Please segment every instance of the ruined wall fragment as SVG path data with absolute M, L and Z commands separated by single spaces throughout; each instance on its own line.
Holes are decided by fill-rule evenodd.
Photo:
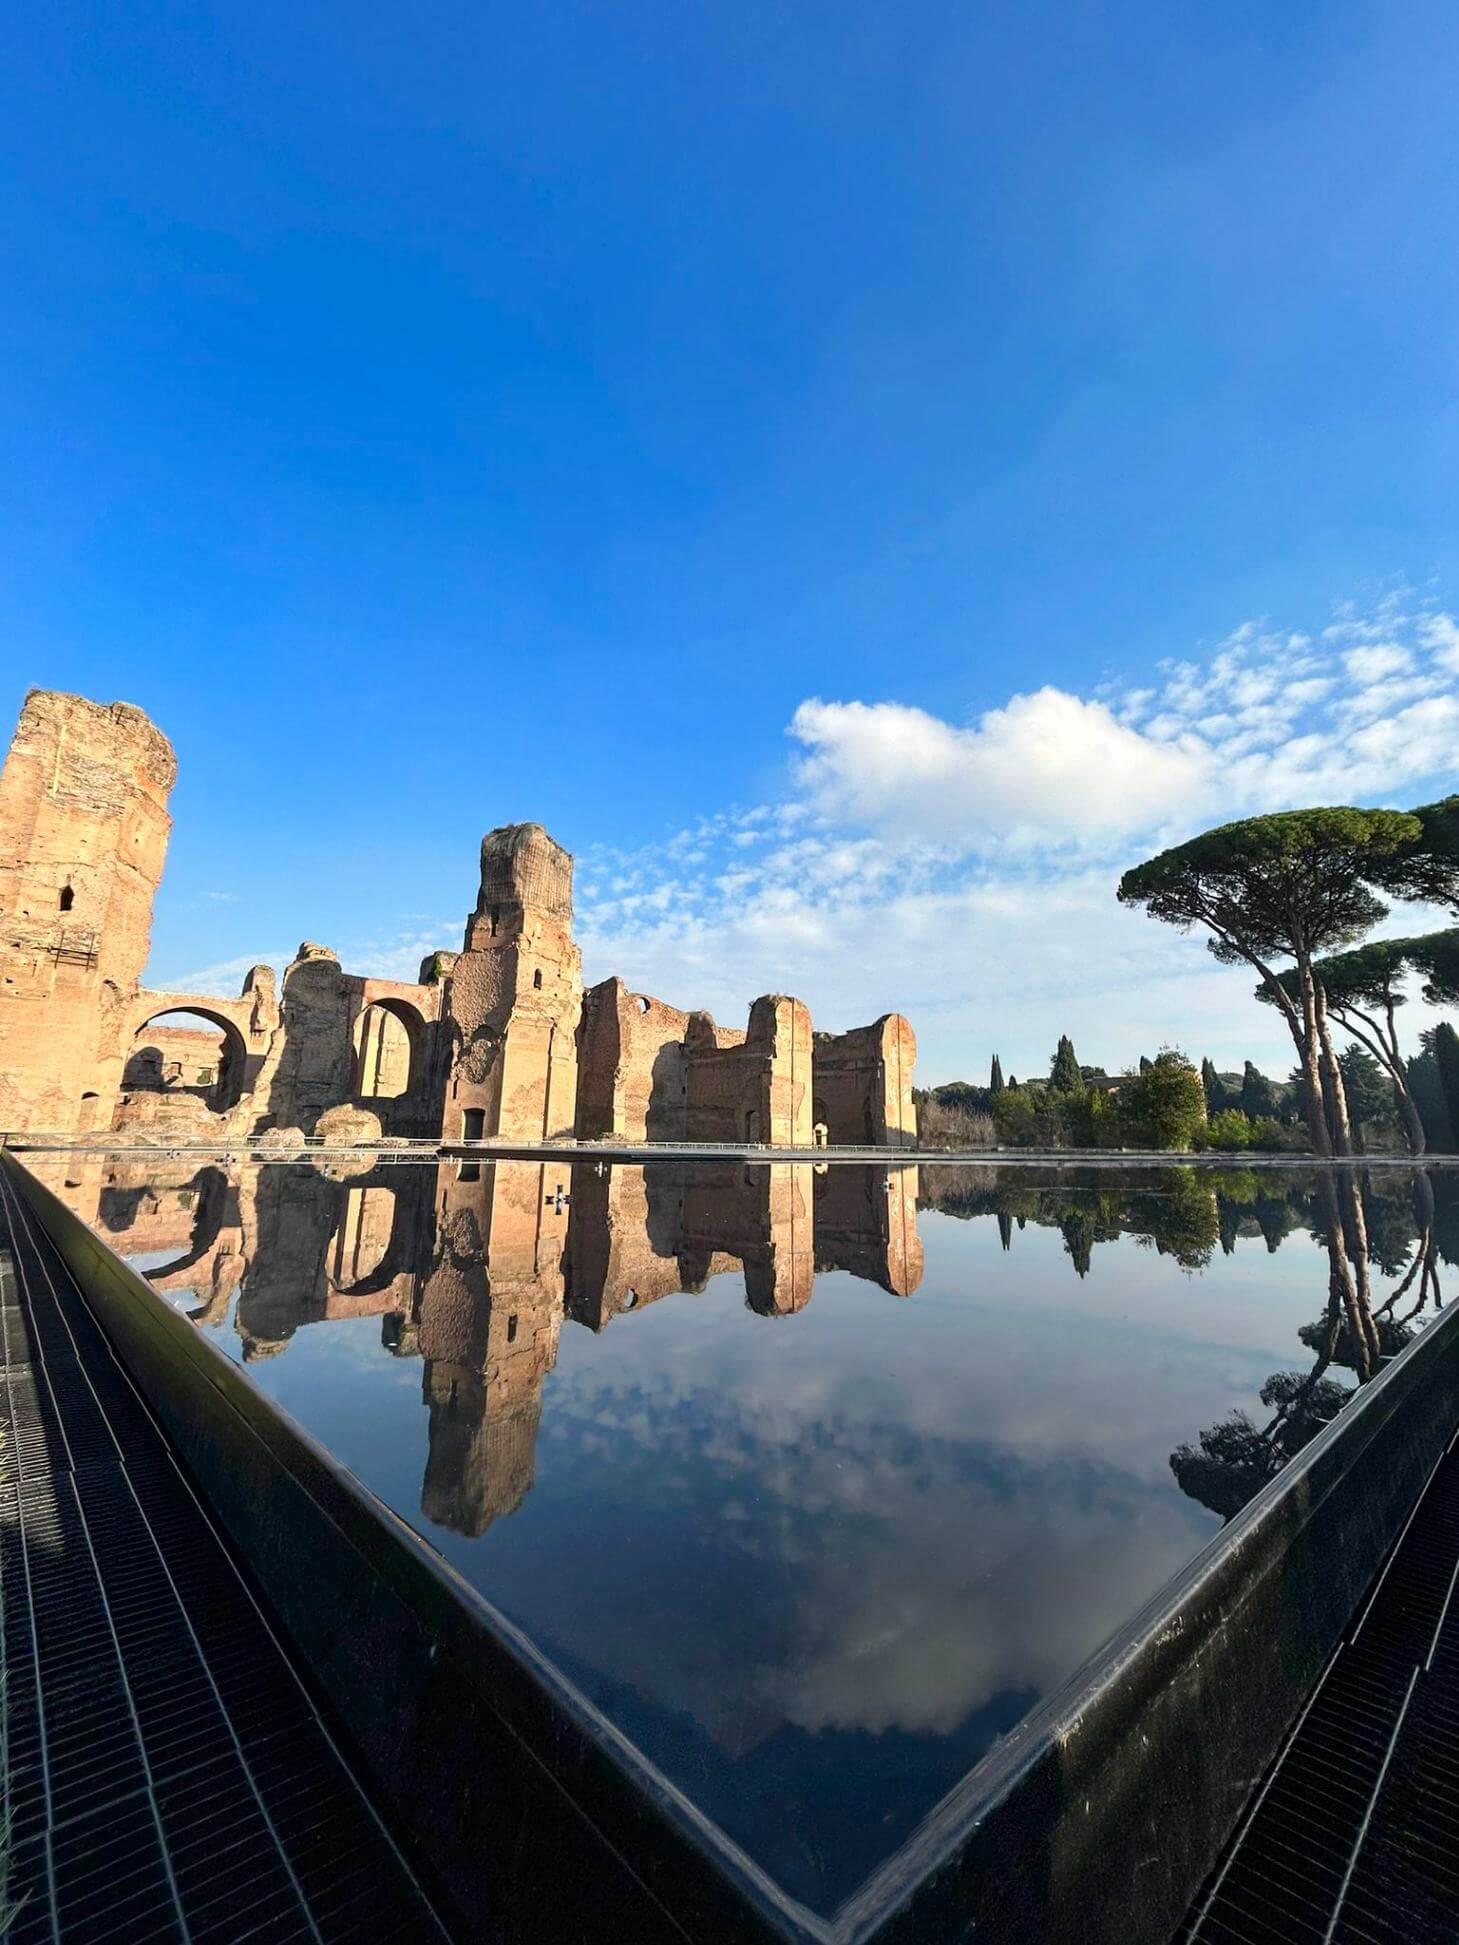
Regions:
M 581 1139 L 614 1135 L 625 1139 L 673 1142 L 686 1139 L 688 1076 L 683 1044 L 691 1016 L 659 999 L 630 991 L 619 978 L 611 978 L 584 994 L 578 1061 L 577 1133 Z
M 691 1015 L 683 1048 L 687 1071 L 686 1138 L 693 1141 L 810 1146 L 812 1139 L 812 1036 L 810 1014 L 802 1002 L 783 995 L 765 995 L 753 1002 L 746 1035 L 729 1045 L 706 1013 Z
M 813 1118 L 818 1140 L 834 1145 L 916 1146 L 916 1114 L 911 1096 L 917 1044 L 909 1022 L 899 1014 L 887 1014 L 872 1024 L 839 1034 L 815 1033 L 813 1044 L 814 1103 Z
M 923 1270 L 923 1249 L 917 1227 L 918 1169 L 906 1166 L 890 1168 L 835 1166 L 822 1169 L 817 1177 L 815 1199 L 815 1258 L 817 1271 L 843 1270 L 863 1280 L 875 1282 L 899 1297 L 909 1296 L 920 1286 Z
M 591 1172 L 583 1167 L 573 1171 L 565 1301 L 567 1316 L 597 1332 L 619 1314 L 639 1309 L 682 1289 L 681 1264 L 683 1181 L 664 1179 L 671 1172 L 656 1166 L 651 1179 L 642 1166 L 621 1166 Z
M 693 1169 L 684 1187 L 681 1223 L 681 1271 L 685 1290 L 702 1289 L 713 1276 L 739 1265 L 743 1272 L 748 1307 L 763 1315 L 789 1315 L 803 1309 L 812 1295 L 815 1266 L 814 1164 L 803 1162 L 748 1167 L 723 1164 Z

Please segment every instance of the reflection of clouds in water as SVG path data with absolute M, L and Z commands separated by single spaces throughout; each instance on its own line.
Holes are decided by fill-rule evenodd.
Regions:
M 1217 1524 L 1177 1490 L 1167 1463 L 1173 1447 L 1236 1405 L 1252 1406 L 1268 1372 L 1303 1361 L 1295 1330 L 1322 1300 L 1322 1259 L 1293 1237 L 1279 1277 L 1260 1243 L 1191 1280 L 1168 1261 L 1118 1244 L 1081 1284 L 1052 1232 L 1020 1235 L 1012 1261 L 997 1251 L 994 1226 L 923 1219 L 944 1246 L 917 1296 L 904 1304 L 840 1274 L 818 1278 L 815 1303 L 787 1326 L 752 1323 L 729 1290 L 682 1309 L 663 1303 L 592 1341 L 569 1332 L 545 1404 L 537 1493 L 587 1492 L 604 1552 L 593 1559 L 594 1584 L 555 1593 L 592 1607 L 593 1658 L 601 1669 L 695 1715 L 726 1746 L 743 1747 L 779 1727 L 950 1732 L 995 1694 L 1053 1687 L 1186 1561 Z M 633 1537 L 660 1520 L 687 1536 L 673 1555 L 647 1571 Z M 637 1564 L 631 1571 L 603 1558 L 616 1549 Z
M 1010 1495 L 968 1485 L 953 1465 L 938 1471 L 908 1509 L 905 1524 L 870 1538 L 877 1555 L 874 1573 L 865 1573 L 855 1547 L 830 1546 L 816 1560 L 804 1603 L 807 1625 L 795 1666 L 785 1671 L 782 1698 L 787 1717 L 808 1729 L 857 1727 L 952 1732 L 963 1718 L 1004 1690 L 1031 1687 L 1047 1693 L 1130 1611 L 1132 1594 L 1151 1591 L 1191 1549 L 1191 1523 L 1175 1505 L 1137 1501 L 1071 1474 L 1038 1477 Z M 1058 1503 L 1066 1494 L 1086 1502 L 1077 1515 Z
M 566 1466 L 582 1465 L 587 1444 L 613 1467 L 597 1475 L 595 1514 L 610 1525 L 621 1511 L 629 1556 L 632 1530 L 644 1519 L 684 1517 L 697 1531 L 675 1571 L 593 1580 L 594 1658 L 607 1673 L 648 1685 L 663 1704 L 688 1710 L 723 1741 L 742 1748 L 787 1721 L 810 1731 L 834 1727 L 950 1733 L 974 1710 L 1007 1688 L 1050 1688 L 1191 1552 L 1211 1523 L 1165 1486 L 1158 1491 L 1107 1467 L 1065 1459 L 1031 1462 L 974 1436 L 960 1442 L 845 1414 L 812 1418 L 794 1430 L 786 1413 L 722 1392 L 698 1394 L 688 1406 L 663 1383 L 630 1394 L 590 1391 L 543 1425 Z

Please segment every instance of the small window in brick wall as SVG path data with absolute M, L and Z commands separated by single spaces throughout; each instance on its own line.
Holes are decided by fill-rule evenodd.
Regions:
M 72 910 L 74 903 L 74 889 L 68 884 L 62 888 L 59 899 L 59 910 L 64 913 Z
M 543 984 L 543 977 L 541 969 L 534 969 L 533 980 L 534 989 L 541 989 Z

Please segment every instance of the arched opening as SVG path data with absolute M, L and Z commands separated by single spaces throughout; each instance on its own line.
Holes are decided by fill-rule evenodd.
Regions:
M 63 913 L 71 912 L 74 904 L 74 888 L 68 883 L 62 888 L 59 898 L 59 910 Z
M 761 1140 L 761 1117 L 759 1109 L 753 1108 L 746 1111 L 744 1117 L 744 1138 L 747 1143 L 758 1144 Z
M 386 1256 L 393 1235 L 396 1217 L 396 1194 L 392 1188 L 373 1186 L 351 1186 L 346 1192 L 343 1210 L 334 1236 L 330 1275 L 337 1289 L 347 1290 L 360 1283 L 379 1268 Z
M 241 1030 L 223 1015 L 192 1008 L 156 1014 L 137 1029 L 124 1067 L 118 1119 L 152 1118 L 159 1106 L 159 1096 L 181 1104 L 191 1100 L 213 1113 L 223 1113 L 235 1106 L 244 1088 L 247 1048 Z
M 411 1091 L 417 1077 L 424 1023 L 419 1013 L 405 1003 L 388 997 L 371 1003 L 362 1012 L 356 1026 L 357 1055 L 355 1097 L 365 1101 L 397 1098 Z

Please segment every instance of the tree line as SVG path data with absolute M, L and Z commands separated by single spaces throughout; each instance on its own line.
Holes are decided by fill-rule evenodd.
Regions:
M 1292 1118 L 1287 1094 L 1250 1064 L 1229 1097 L 1210 1061 L 1199 1073 L 1180 1050 L 1166 1048 L 1113 1076 L 1102 1067 L 1081 1066 L 1069 1035 L 1061 1035 L 1047 1076 L 1021 1082 L 1012 1074 L 1005 1080 L 999 1056 L 995 1054 L 987 1088 L 956 1081 L 918 1095 L 920 1134 L 928 1146 L 1029 1146 L 1043 1148 L 1127 1148 L 1175 1151 L 1206 1146 L 1276 1148 L 1283 1146 L 1282 1123 Z

